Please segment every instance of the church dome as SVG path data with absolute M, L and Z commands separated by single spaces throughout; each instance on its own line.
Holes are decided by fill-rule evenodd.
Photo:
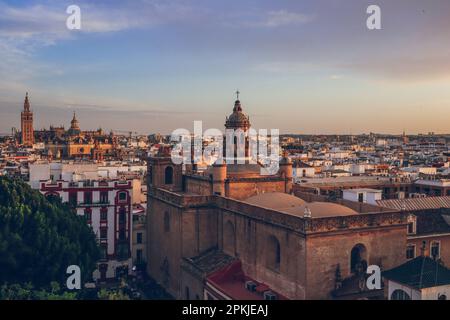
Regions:
M 226 120 L 225 127 L 228 129 L 236 129 L 240 128 L 244 130 L 248 129 L 250 127 L 250 123 L 249 118 L 247 115 L 242 112 L 242 107 L 240 101 L 241 100 L 236 100 L 234 105 L 233 112 Z
M 300 198 L 289 194 L 277 192 L 269 192 L 250 197 L 244 201 L 249 204 L 274 210 L 287 214 L 299 217 L 304 217 L 307 210 L 310 214 L 310 218 L 320 218 L 342 216 L 357 215 L 357 212 L 350 208 L 336 203 L 328 202 L 306 202 Z
M 271 209 L 280 210 L 286 208 L 292 207 L 293 208 L 303 206 L 306 202 L 300 198 L 286 193 L 276 192 L 267 192 L 250 197 L 245 200 L 246 203 L 267 208 Z

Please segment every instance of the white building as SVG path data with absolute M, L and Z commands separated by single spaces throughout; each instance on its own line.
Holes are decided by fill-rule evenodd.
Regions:
M 429 257 L 424 256 L 420 256 L 394 268 L 383 272 L 383 276 L 387 285 L 385 288 L 388 300 L 446 300 L 450 298 L 450 270 L 438 262 Z
M 102 253 L 102 257 L 98 264 L 98 269 L 94 272 L 93 276 L 95 280 L 105 281 L 108 278 L 113 278 L 121 274 L 130 273 L 132 269 L 132 261 L 131 257 L 132 243 L 132 194 L 133 190 L 132 181 L 108 180 L 98 180 L 70 181 L 58 180 L 55 182 L 51 180 L 40 181 L 37 189 L 46 196 L 59 196 L 63 202 L 67 202 L 76 208 L 77 214 L 86 218 L 86 221 L 92 228 L 97 237 Z
M 343 190 L 343 199 L 355 202 L 368 203 L 368 204 L 377 205 L 376 201 L 382 199 L 382 190 L 373 189 L 361 188 L 359 189 L 349 189 Z

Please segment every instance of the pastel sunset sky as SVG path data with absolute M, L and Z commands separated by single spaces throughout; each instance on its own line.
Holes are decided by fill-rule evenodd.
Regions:
M 142 133 L 168 133 L 177 128 L 193 129 L 193 120 L 204 120 L 204 129 L 212 127 L 222 129 L 226 116 L 231 113 L 235 97 L 234 92 L 239 88 L 242 105 L 255 128 L 279 128 L 282 133 L 324 133 L 355 134 L 364 132 L 407 133 L 427 132 L 450 133 L 450 0 L 209 0 L 106 0 L 94 1 L 80 0 L 0 1 L 0 133 L 9 132 L 11 127 L 20 127 L 20 113 L 25 93 L 29 91 L 36 129 L 60 124 L 68 126 L 75 110 L 82 129 L 133 130 Z M 382 30 L 368 30 L 366 26 L 367 8 L 371 4 L 380 5 L 382 15 Z M 66 7 L 76 3 L 81 9 L 82 30 L 66 29 Z

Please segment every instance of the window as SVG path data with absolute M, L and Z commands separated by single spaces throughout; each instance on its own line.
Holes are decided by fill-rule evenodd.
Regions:
M 100 249 L 101 251 L 101 257 L 100 255 L 101 260 L 106 260 L 107 258 L 107 245 L 101 245 Z
M 120 192 L 118 196 L 119 197 L 119 201 L 125 201 L 127 200 L 127 196 L 126 192 Z
M 85 209 L 84 214 L 87 221 L 91 221 L 92 219 L 92 214 L 91 209 Z
M 120 208 L 119 215 L 119 224 L 125 224 L 126 222 L 126 210 L 124 208 Z
M 356 244 L 352 249 L 350 255 L 351 260 L 350 263 L 350 269 L 352 273 L 357 274 L 365 273 L 365 272 L 367 268 L 367 252 L 366 247 L 362 244 Z
M 142 249 L 137 249 L 136 252 L 136 262 L 137 264 L 142 263 Z
M 408 245 L 406 251 L 406 259 L 414 259 L 415 257 L 416 246 L 414 245 Z
M 358 196 L 358 202 L 362 202 L 360 203 L 364 202 L 364 194 L 363 193 L 359 193 Z
M 398 289 L 391 294 L 391 300 L 411 300 L 411 298 L 405 291 Z
M 84 203 L 87 204 L 92 204 L 92 192 L 85 192 L 84 195 Z
M 440 257 L 440 242 L 438 241 L 432 241 L 431 243 L 430 256 L 434 259 L 439 259 Z
M 107 228 L 101 228 L 100 231 L 100 239 L 107 239 Z
M 275 236 L 271 236 L 268 238 L 267 255 L 267 266 L 268 268 L 278 272 L 280 269 L 281 255 L 280 244 L 278 240 Z
M 125 240 L 126 238 L 126 234 L 125 229 L 120 229 L 119 232 L 119 240 Z
M 101 208 L 100 211 L 100 220 L 103 221 L 107 221 L 107 217 L 108 211 L 107 213 L 107 208 Z
M 77 206 L 78 198 L 77 200 L 78 196 L 77 198 L 77 192 L 70 192 L 69 195 L 69 204 L 75 207 Z
M 164 228 L 165 232 L 169 232 L 170 230 L 170 216 L 168 212 L 165 212 L 164 217 Z
M 137 244 L 142 244 L 142 233 L 137 233 Z
M 169 167 L 166 167 L 165 172 L 165 184 L 173 184 L 173 168 L 171 166 L 167 166 Z
M 185 296 L 186 300 L 190 300 L 190 292 L 189 287 L 185 287 Z
M 107 203 L 108 201 L 108 193 L 107 191 L 104 191 L 100 192 L 100 202 L 103 203 Z
M 408 222 L 407 229 L 407 234 L 416 234 L 416 216 L 412 215 L 409 215 L 407 221 Z

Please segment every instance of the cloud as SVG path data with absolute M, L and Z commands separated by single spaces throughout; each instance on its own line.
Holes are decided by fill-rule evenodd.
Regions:
M 306 24 L 314 20 L 316 15 L 298 12 L 288 11 L 284 9 L 278 10 L 271 10 L 267 11 L 261 10 L 253 10 L 249 9 L 244 11 L 227 13 L 221 17 L 222 25 L 229 27 L 268 28 L 274 28 L 292 26 L 296 26 Z
M 301 13 L 291 12 L 284 10 L 277 11 L 272 11 L 268 12 L 266 19 L 263 25 L 267 27 L 272 27 L 289 26 L 293 25 L 304 24 L 310 22 L 314 19 L 314 16 Z

